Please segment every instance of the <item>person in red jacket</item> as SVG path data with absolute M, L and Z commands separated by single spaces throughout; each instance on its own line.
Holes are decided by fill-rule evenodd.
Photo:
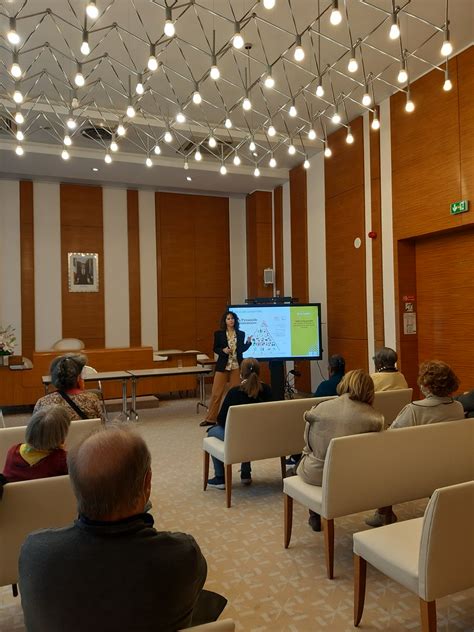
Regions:
M 42 409 L 33 414 L 27 426 L 25 434 L 25 443 L 14 445 L 8 451 L 3 471 L 3 475 L 7 482 L 13 482 L 64 475 L 68 473 L 66 454 L 63 445 L 69 429 L 70 423 L 68 412 L 63 406 L 57 405 Z

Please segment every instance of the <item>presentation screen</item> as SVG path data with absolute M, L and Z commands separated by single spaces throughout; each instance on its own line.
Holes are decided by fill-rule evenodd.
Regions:
M 322 358 L 321 339 L 321 307 L 319 303 L 305 304 L 232 305 L 228 308 L 239 316 L 240 328 L 247 336 L 252 336 L 252 346 L 244 353 L 244 357 L 253 357 L 260 360 L 292 360 L 296 359 L 317 360 Z

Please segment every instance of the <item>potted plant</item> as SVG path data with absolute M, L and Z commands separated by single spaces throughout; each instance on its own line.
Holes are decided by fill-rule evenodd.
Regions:
M 14 328 L 10 324 L 6 328 L 0 325 L 0 365 L 8 366 L 9 361 L 8 356 L 12 355 L 14 351 L 16 341 L 15 332 Z

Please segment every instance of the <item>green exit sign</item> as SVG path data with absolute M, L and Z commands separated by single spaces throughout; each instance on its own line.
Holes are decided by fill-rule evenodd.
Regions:
M 450 212 L 452 215 L 467 212 L 469 209 L 469 201 L 468 200 L 464 200 L 450 204 Z

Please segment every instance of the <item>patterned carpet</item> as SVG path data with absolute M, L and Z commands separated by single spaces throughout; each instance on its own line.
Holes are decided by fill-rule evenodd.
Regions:
M 368 528 L 364 525 L 365 513 L 336 520 L 335 578 L 332 582 L 326 579 L 322 533 L 314 533 L 307 524 L 307 511 L 295 502 L 292 542 L 288 551 L 283 548 L 283 509 L 279 459 L 258 462 L 253 465 L 253 485 L 243 488 L 235 475 L 232 508 L 226 510 L 224 492 L 216 490 L 202 491 L 202 460 L 201 441 L 205 431 L 197 425 L 201 417 L 195 414 L 196 400 L 189 399 L 165 401 L 148 400 L 140 404 L 140 421 L 136 427 L 148 443 L 153 456 L 153 486 L 152 497 L 155 526 L 159 529 L 189 532 L 196 538 L 207 560 L 209 569 L 206 587 L 224 594 L 230 601 L 222 616 L 234 618 L 238 631 L 265 632 L 276 631 L 299 632 L 349 632 L 354 630 L 352 622 L 353 600 L 352 533 Z M 383 630 L 387 632 L 420 631 L 418 597 L 373 569 L 369 569 L 365 610 L 360 629 L 364 631 Z M 472 632 L 474 628 L 474 589 L 438 601 L 438 632 Z M 24 630 L 20 600 L 13 598 L 10 587 L 0 588 L 0 631 L 19 632 Z M 422 516 L 426 500 L 395 507 L 400 520 Z M 6 417 L 7 425 L 21 425 L 28 416 L 18 415 Z

